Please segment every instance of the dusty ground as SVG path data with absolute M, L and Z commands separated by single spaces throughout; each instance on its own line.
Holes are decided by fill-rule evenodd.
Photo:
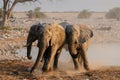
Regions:
M 1 60 L 0 63 L 0 80 L 119 80 L 120 78 L 120 67 L 106 67 L 95 70 L 92 70 L 88 72 L 79 73 L 74 71 L 69 72 L 65 71 L 61 71 L 51 72 L 47 74 L 40 74 L 38 75 L 37 72 L 35 72 L 32 74 L 31 75 L 28 71 L 28 68 L 31 67 L 32 63 L 30 62 L 22 62 L 18 60 Z M 35 75 L 36 73 L 37 75 Z

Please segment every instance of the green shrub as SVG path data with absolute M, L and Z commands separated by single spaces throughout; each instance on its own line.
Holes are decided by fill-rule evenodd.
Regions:
M 30 18 L 45 18 L 47 16 L 42 12 L 41 12 L 39 7 L 38 7 L 33 10 L 35 11 L 30 10 L 30 12 L 29 10 L 27 16 Z
M 46 16 L 44 13 L 40 12 L 35 12 L 34 15 L 35 18 L 45 18 Z
M 8 26 L 3 26 L 5 27 L 0 27 L 0 30 L 10 30 L 12 29 Z
M 34 15 L 32 14 L 34 14 L 32 10 L 29 10 L 27 14 L 28 18 L 33 18 Z
M 78 18 L 90 18 L 92 14 L 90 14 L 92 13 L 87 10 L 83 10 L 78 14 Z
M 116 7 L 116 8 L 111 9 L 106 13 L 105 17 L 108 19 L 115 19 L 120 20 L 120 8 Z

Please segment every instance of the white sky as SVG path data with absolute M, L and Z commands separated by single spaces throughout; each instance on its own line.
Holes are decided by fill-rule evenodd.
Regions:
M 42 11 L 51 11 L 49 12 L 54 11 L 80 11 L 84 9 L 87 9 L 91 11 L 97 11 L 101 12 L 103 11 L 107 11 L 112 8 L 115 7 L 120 7 L 120 0 L 51 0 L 53 1 L 46 0 L 38 0 L 42 3 L 41 4 L 37 2 L 33 3 L 17 4 L 15 8 L 13 9 L 16 11 L 25 11 L 32 10 L 36 7 L 41 7 Z M 2 7 L 2 0 L 0 0 L 0 7 Z

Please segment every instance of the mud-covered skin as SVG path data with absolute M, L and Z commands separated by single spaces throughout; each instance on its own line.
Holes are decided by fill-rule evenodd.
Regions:
M 56 23 L 52 23 L 54 24 L 46 24 L 34 26 L 34 27 L 32 26 L 29 32 L 27 40 L 27 56 L 29 60 L 31 58 L 30 54 L 32 42 L 35 42 L 33 41 L 38 40 L 38 45 L 37 45 L 39 49 L 39 53 L 38 54 L 37 59 L 30 72 L 32 73 L 33 71 L 36 67 L 39 61 L 43 61 L 44 59 L 44 64 L 42 69 L 44 73 L 45 72 L 50 71 L 51 69 L 51 65 L 54 58 L 54 60 L 53 69 L 57 69 L 59 55 L 60 55 L 62 48 L 65 42 L 65 32 L 63 28 L 63 27 Z
M 72 57 L 74 63 L 75 69 L 80 69 L 80 65 L 81 66 L 83 65 L 86 70 L 87 70 L 91 69 L 89 68 L 89 64 L 87 58 L 87 53 L 86 53 L 88 49 L 89 45 L 91 41 L 92 36 L 93 38 L 93 33 L 91 29 L 86 25 L 81 24 L 77 25 L 73 25 L 69 23 L 65 22 L 63 22 L 59 24 L 62 25 L 66 32 L 66 42 L 68 45 L 68 49 L 70 53 L 70 54 Z

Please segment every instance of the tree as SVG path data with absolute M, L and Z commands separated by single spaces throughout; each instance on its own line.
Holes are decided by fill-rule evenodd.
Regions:
M 105 16 L 106 18 L 111 19 L 115 19 L 120 20 L 120 8 L 116 7 L 117 8 L 113 8 L 108 11 Z
M 78 14 L 78 18 L 90 18 L 91 14 L 92 13 L 87 10 L 83 10 Z
M 41 7 L 40 9 L 40 7 L 36 7 L 34 10 L 34 12 L 40 12 Z
M 35 18 L 40 18 L 40 7 L 36 7 L 34 10 L 34 14 Z
M 38 1 L 36 0 L 3 0 L 3 12 L 2 19 L 3 17 L 2 24 L 1 26 L 5 26 L 6 25 L 11 13 L 13 9 L 17 3 L 21 3 L 33 1 Z

